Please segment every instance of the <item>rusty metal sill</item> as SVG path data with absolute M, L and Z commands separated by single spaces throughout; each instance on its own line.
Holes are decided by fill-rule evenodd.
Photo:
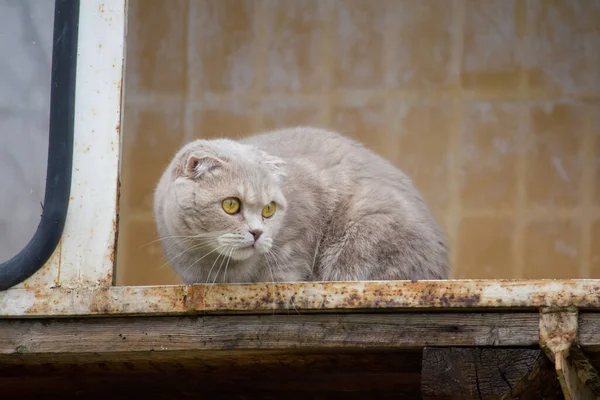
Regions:
M 0 317 L 49 316 L 196 314 L 251 313 L 345 311 L 407 311 L 416 310 L 435 311 L 452 310 L 517 309 L 530 310 L 544 307 L 559 308 L 570 307 L 600 310 L 600 280 L 579 279 L 575 280 L 454 280 L 440 281 L 318 282 L 194 285 L 131 287 L 55 287 L 45 290 L 32 288 L 0 292 Z

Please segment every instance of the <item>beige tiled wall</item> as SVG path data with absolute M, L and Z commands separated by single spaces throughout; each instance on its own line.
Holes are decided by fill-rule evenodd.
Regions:
M 130 0 L 123 134 L 124 139 L 117 277 L 118 284 L 138 285 L 176 283 L 157 244 L 151 210 L 152 190 L 161 172 L 178 147 L 193 138 L 227 136 L 236 138 L 259 130 L 298 124 L 331 127 L 361 140 L 411 174 L 450 237 L 454 278 L 503 278 L 600 277 L 600 2 L 596 0 L 279 0 Z

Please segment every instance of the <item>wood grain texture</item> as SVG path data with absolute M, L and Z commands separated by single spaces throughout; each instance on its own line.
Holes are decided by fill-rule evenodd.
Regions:
M 600 376 L 598 372 L 597 363 L 595 366 L 592 357 L 592 353 L 586 353 L 579 344 L 572 344 L 569 350 L 569 354 L 568 358 L 571 364 L 574 366 L 578 373 L 580 381 L 590 388 L 593 393 L 598 397 L 600 397 Z
M 193 356 L 183 353 L 169 359 L 151 357 L 99 362 L 97 357 L 88 357 L 77 362 L 58 363 L 54 360 L 45 359 L 36 364 L 0 364 L 0 399 L 58 399 L 73 398 L 106 400 L 111 399 L 181 399 L 191 398 L 230 399 L 396 399 L 419 399 L 421 352 L 408 352 L 384 350 L 350 350 L 286 351 L 267 351 L 218 352 L 209 352 Z
M 379 348 L 402 349 L 420 349 L 425 346 L 536 346 L 538 342 L 538 313 L 431 313 L 427 314 L 405 313 L 401 314 L 366 314 L 239 316 L 203 316 L 55 319 L 33 320 L 29 319 L 11 320 L 0 320 L 0 355 L 23 354 L 39 355 L 46 354 L 63 355 L 150 352 L 161 353 L 187 351 L 274 349 Z
M 85 399 L 132 398 L 140 395 L 148 399 L 208 396 L 214 399 L 230 399 L 383 398 L 421 398 L 421 356 L 423 347 L 483 347 L 483 358 L 497 362 L 513 389 L 536 387 L 533 383 L 547 379 L 547 365 L 536 361 L 524 380 L 515 378 L 529 365 L 526 361 L 511 364 L 506 358 L 486 356 L 493 347 L 518 351 L 517 360 L 537 350 L 539 335 L 539 313 L 455 313 L 404 313 L 269 315 L 63 318 L 59 319 L 0 319 L 0 385 L 2 398 L 64 398 L 64 392 Z M 584 313 L 580 315 L 580 338 L 585 351 L 598 344 L 596 315 Z M 596 366 L 600 358 L 594 353 L 588 353 Z
M 496 400 L 521 400 L 554 399 L 558 400 L 563 398 L 558 380 L 552 364 L 542 351 L 538 349 L 474 348 L 424 348 L 423 355 L 421 388 L 423 399 L 428 400 L 479 400 L 483 399 Z
M 579 312 L 579 320 L 578 335 L 577 339 L 579 344 L 588 350 L 596 352 L 600 351 L 600 312 Z

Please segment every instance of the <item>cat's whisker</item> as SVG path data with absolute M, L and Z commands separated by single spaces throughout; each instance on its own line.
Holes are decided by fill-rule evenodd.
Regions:
M 179 235 L 167 236 L 156 239 L 141 245 L 142 248 L 150 245 L 154 243 L 166 240 L 173 239 L 180 239 L 179 243 L 188 239 L 191 240 L 202 238 L 216 238 L 220 236 L 226 232 L 221 231 L 219 232 L 215 232 L 198 234 L 194 235 Z
M 168 264 L 170 264 L 181 256 L 191 251 L 194 251 L 209 247 L 214 244 L 213 241 L 208 241 L 206 242 L 189 244 L 181 251 L 176 255 L 172 257 L 159 267 L 159 269 L 165 268 L 164 267 Z
M 226 258 L 227 258 L 224 254 L 223 257 L 218 269 L 216 273 L 212 283 L 211 282 L 211 286 L 214 285 L 217 280 L 219 274 L 224 263 Z M 224 250 L 227 252 L 229 249 Z
M 272 256 L 278 260 L 281 264 L 285 264 L 286 260 L 285 260 L 284 256 L 279 253 L 279 252 L 283 250 L 281 248 L 274 245 L 271 250 L 270 252 Z M 278 263 L 277 267 L 282 271 L 285 266 Z
M 220 271 L 226 259 L 227 259 L 227 265 L 232 254 L 234 250 L 234 247 L 228 248 L 223 252 L 226 254 L 219 254 L 224 256 L 223 257 L 218 269 L 216 272 L 215 276 L 211 285 L 208 285 L 208 281 L 210 278 L 210 271 L 209 273 L 204 290 L 204 295 L 205 299 L 210 287 L 214 285 L 218 277 Z M 213 262 L 213 267 L 211 267 L 211 272 L 216 262 L 216 259 L 214 264 Z M 227 254 L 229 255 L 224 255 Z M 217 259 L 219 258 L 218 256 Z
M 167 261 L 160 266 L 159 265 L 159 269 L 161 269 L 170 264 L 178 258 L 184 254 L 189 250 L 185 249 L 184 249 L 176 255 L 167 260 Z
M 166 236 L 168 237 L 164 237 L 153 240 L 148 242 L 141 245 L 140 248 L 143 248 L 148 246 L 157 242 L 160 242 L 166 240 L 177 238 L 185 238 L 188 236 Z
M 216 244 L 214 241 L 207 241 L 205 242 L 195 243 L 188 245 L 190 246 L 186 248 L 186 251 L 192 251 L 204 248 Z
M 206 278 L 206 280 L 204 284 L 207 285 L 211 275 L 213 269 L 216 263 L 220 257 L 221 255 L 220 251 L 219 253 L 213 262 L 213 263 L 210 268 Z M 205 288 L 205 295 L 206 293 L 206 286 Z
M 228 260 L 225 267 L 224 276 L 224 280 L 228 279 L 227 278 L 227 269 L 229 264 L 231 260 L 232 255 L 236 248 L 232 247 L 229 253 Z
M 205 299 L 208 292 L 208 284 L 213 269 L 220 257 L 223 256 L 223 260 L 221 263 L 225 260 L 225 255 L 222 254 L 224 253 L 219 252 L 219 254 L 214 261 L 209 271 L 205 282 L 204 291 L 204 297 Z M 216 281 L 218 274 L 220 270 L 220 266 L 219 269 L 216 273 L 215 277 L 215 281 Z M 224 250 L 228 252 L 228 249 Z M 227 246 L 223 246 L 221 247 L 225 247 Z M 214 280 L 213 283 L 214 285 Z
M 284 261 L 279 254 L 278 255 L 276 251 L 265 253 L 272 258 L 276 266 L 277 267 L 281 270 L 282 270 L 282 266 L 278 263 L 283 263 Z M 300 315 L 300 313 L 295 305 L 294 301 L 293 300 L 293 296 L 291 296 L 289 290 L 286 290 L 286 293 L 289 299 L 288 305 L 290 303 L 298 315 Z M 272 250 L 276 250 L 275 246 L 274 248 L 273 246 Z M 289 312 L 289 308 L 288 306 L 288 310 Z
M 280 254 L 283 250 L 283 248 L 279 246 L 275 245 L 273 245 L 272 250 L 273 250 L 272 255 L 273 258 L 277 260 L 276 262 L 277 266 L 282 271 L 285 266 L 279 264 L 284 264 L 287 262 L 284 256 L 285 255 Z M 289 298 L 289 301 L 292 306 L 298 315 L 300 315 L 299 311 L 295 305 L 292 294 L 291 296 L 288 290 L 287 292 L 286 292 Z
M 209 255 L 226 246 L 219 246 L 198 259 L 184 270 L 184 272 L 186 272 L 193 266 L 200 261 L 205 258 Z M 220 253 L 219 254 L 220 256 Z M 218 260 L 218 257 L 217 258 Z
M 209 247 L 213 244 L 211 243 L 206 243 L 204 244 L 195 244 L 191 246 L 184 249 L 176 255 L 168 260 L 159 267 L 160 270 L 169 264 L 170 264 L 178 258 L 187 253 L 191 251 L 194 251 Z
M 273 311 L 273 317 L 275 314 L 275 282 L 273 272 L 270 264 L 268 260 L 268 257 L 264 257 L 271 275 L 272 298 L 273 299 L 272 303 Z
M 213 235 L 209 236 L 193 236 L 189 238 L 181 239 L 179 239 L 184 241 L 188 240 L 192 242 L 197 243 L 203 242 L 201 243 L 208 242 L 216 242 L 221 235 L 217 235 L 211 236 Z
M 283 252 L 283 248 L 279 246 L 273 245 L 273 249 L 275 250 L 274 254 L 276 254 L 279 258 L 283 265 L 284 264 L 286 263 L 285 256 L 279 253 L 282 252 Z M 308 272 L 310 272 L 311 275 L 309 276 L 312 276 L 314 265 L 310 266 L 307 264 L 306 268 Z M 313 260 L 313 264 L 315 261 L 316 260 Z

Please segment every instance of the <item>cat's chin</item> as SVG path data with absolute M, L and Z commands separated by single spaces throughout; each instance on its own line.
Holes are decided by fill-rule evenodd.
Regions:
M 246 247 L 240 248 L 231 253 L 231 259 L 237 261 L 243 261 L 248 259 L 256 255 L 263 254 L 268 252 L 268 248 L 263 246 L 258 247 L 254 246 L 250 246 Z
M 236 261 L 242 261 L 246 260 L 250 258 L 257 253 L 256 249 L 254 247 L 250 246 L 251 247 L 248 247 L 237 249 L 231 254 L 231 258 Z

